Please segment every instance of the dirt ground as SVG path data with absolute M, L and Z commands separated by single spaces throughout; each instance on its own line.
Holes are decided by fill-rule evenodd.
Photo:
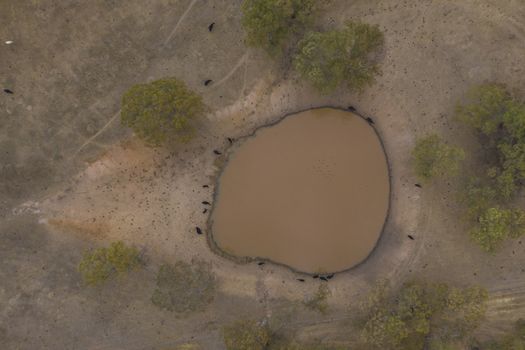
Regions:
M 396 285 L 416 276 L 462 285 L 479 284 L 490 290 L 489 313 L 478 334 L 484 338 L 507 330 L 515 319 L 525 316 L 525 244 L 510 241 L 494 257 L 484 253 L 468 240 L 453 194 L 456 183 L 441 183 L 416 189 L 409 154 L 416 137 L 430 131 L 440 132 L 449 140 L 473 150 L 473 135 L 451 120 L 455 104 L 470 86 L 485 81 L 506 82 L 511 88 L 521 88 L 525 81 L 522 60 L 525 54 L 525 4 L 520 0 L 354 0 L 332 0 L 317 21 L 320 29 L 336 28 L 351 18 L 379 24 L 386 38 L 382 72 L 375 85 L 359 95 L 341 89 L 328 97 L 321 96 L 262 53 L 245 47 L 240 22 L 240 0 L 75 1 L 5 0 L 0 2 L 0 83 L 15 93 L 0 95 L 0 344 L 6 349 L 172 349 L 181 344 L 197 344 L 203 349 L 222 349 L 220 326 L 239 317 L 267 317 L 306 340 L 344 341 L 352 315 L 349 311 L 380 277 Z M 367 262 L 330 280 L 330 312 L 325 316 L 307 310 L 298 303 L 315 292 L 319 283 L 311 278 L 301 284 L 289 269 L 272 265 L 238 265 L 211 252 L 204 237 L 196 235 L 193 227 L 206 224 L 201 202 L 212 198 L 213 188 L 205 189 L 202 185 L 211 184 L 221 162 L 211 150 L 227 148 L 227 137 L 239 137 L 290 112 L 328 105 L 339 107 L 355 106 L 361 114 L 372 117 L 385 145 L 391 168 L 392 186 L 391 210 L 387 225 L 376 249 Z M 175 75 L 201 94 L 210 109 L 195 141 L 173 150 L 146 148 L 118 123 L 120 96 L 132 84 Z M 211 262 L 219 280 L 219 293 L 206 312 L 183 317 L 155 308 L 150 301 L 156 269 L 162 262 L 188 261 L 195 257 Z M 139 246 L 149 259 L 147 268 L 98 288 L 86 288 L 75 269 L 85 249 L 105 244 L 117 238 Z M 217 23 L 212 34 L 206 28 L 211 22 Z M 208 78 L 214 82 L 206 87 L 202 82 Z

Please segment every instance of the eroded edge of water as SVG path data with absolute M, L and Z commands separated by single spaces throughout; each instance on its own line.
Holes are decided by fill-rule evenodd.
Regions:
M 255 261 L 260 262 L 269 263 L 289 269 L 295 273 L 307 276 L 337 274 L 349 271 L 357 268 L 363 264 L 375 253 L 384 233 L 387 224 L 390 217 L 392 194 L 392 184 L 391 167 L 388 155 L 382 138 L 374 125 L 368 122 L 366 117 L 361 114 L 355 109 L 348 109 L 326 105 L 322 106 L 313 107 L 285 114 L 274 121 L 257 127 L 249 134 L 236 138 L 233 143 L 226 149 L 220 157 L 216 158 L 220 163 L 215 165 L 220 168 L 211 179 L 213 186 L 212 204 L 206 221 L 206 237 L 207 243 L 212 252 L 235 263 L 242 264 L 247 264 Z M 318 109 L 332 109 L 347 112 L 363 119 L 372 128 L 378 139 L 386 161 L 388 176 L 388 198 L 387 209 L 384 221 L 376 242 L 368 255 L 359 262 L 343 270 L 318 273 L 307 272 L 298 270 L 286 264 L 277 262 L 267 258 L 244 256 L 239 256 L 231 254 L 222 249 L 213 238 L 212 228 L 213 224 L 213 213 L 215 209 L 215 204 L 219 195 L 219 185 L 221 177 L 232 155 L 241 144 L 246 140 L 255 136 L 259 130 L 274 127 L 286 118 L 301 113 Z

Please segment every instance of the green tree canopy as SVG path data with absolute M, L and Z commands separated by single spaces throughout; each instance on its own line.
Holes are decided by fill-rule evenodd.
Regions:
M 324 32 L 308 32 L 298 45 L 298 51 L 294 57 L 293 62 L 295 68 L 303 78 L 309 82 L 322 93 L 330 93 L 343 83 L 352 89 L 361 90 L 373 81 L 375 75 L 381 72 L 375 60 L 371 59 L 371 54 L 377 51 L 383 44 L 383 35 L 378 26 L 372 26 L 368 24 L 357 22 L 347 22 L 343 29 Z
M 487 294 L 483 289 L 472 287 L 463 289 L 450 287 L 445 284 L 409 282 L 405 284 L 396 292 L 392 292 L 385 283 L 378 286 L 363 305 L 362 336 L 366 344 L 373 349 L 412 350 L 420 350 L 431 344 L 430 349 L 446 349 L 448 345 L 454 344 L 462 339 L 478 326 L 485 313 Z
M 287 44 L 289 37 L 305 29 L 307 25 L 311 23 L 313 16 L 318 8 L 316 0 L 244 0 L 242 6 L 243 16 L 242 23 L 246 33 L 246 41 L 248 45 L 262 48 L 269 54 L 273 56 L 282 53 Z
M 479 244 L 486 252 L 495 252 L 505 239 L 520 237 L 525 231 L 525 212 L 517 209 L 509 209 L 509 203 L 519 192 L 525 180 L 525 104 L 508 91 L 504 85 L 498 84 L 484 84 L 473 88 L 468 93 L 465 103 L 457 106 L 456 111 L 457 118 L 477 131 L 483 151 L 483 169 L 478 176 L 470 179 L 464 189 L 462 197 L 468 208 L 468 216 L 473 224 L 470 233 L 473 240 Z
M 472 238 L 487 252 L 494 252 L 505 239 L 510 238 L 517 238 L 521 236 L 525 233 L 525 212 L 518 209 L 503 209 L 496 207 L 489 208 L 478 217 L 478 223 L 470 232 Z
M 223 338 L 227 350 L 265 350 L 270 342 L 271 336 L 269 328 L 259 322 L 252 320 L 239 320 L 223 328 Z
M 477 221 L 480 215 L 493 206 L 497 196 L 496 190 L 491 186 L 484 183 L 482 178 L 476 177 L 472 177 L 468 179 L 459 196 L 461 201 L 467 206 L 467 217 L 476 221 Z
M 194 261 L 190 264 L 180 261 L 173 265 L 167 264 L 160 266 L 157 276 L 157 286 L 152 296 L 152 303 L 161 308 L 180 313 L 195 311 L 203 311 L 210 302 L 214 299 L 216 288 L 216 280 L 215 276 L 211 270 L 211 265 L 201 261 Z
M 493 135 L 498 129 L 499 124 L 503 121 L 503 116 L 507 109 L 508 104 L 513 100 L 503 85 L 495 84 L 484 84 L 470 89 L 467 94 L 467 104 L 456 106 L 456 114 L 459 119 L 465 123 L 486 135 Z
M 437 176 L 444 175 L 456 175 L 459 169 L 459 162 L 464 159 L 465 155 L 463 150 L 457 147 L 449 145 L 442 141 L 438 135 L 434 134 L 430 134 L 417 140 L 412 154 L 414 161 L 414 167 L 417 177 L 423 181 L 427 181 Z
M 78 267 L 83 279 L 87 284 L 96 285 L 105 281 L 115 274 L 122 274 L 127 272 L 140 266 L 141 262 L 138 250 L 134 247 L 127 246 L 121 241 L 111 243 L 109 247 L 105 247 L 99 248 L 93 251 L 89 251 L 85 253 Z
M 188 141 L 192 135 L 194 120 L 204 112 L 205 108 L 200 96 L 187 88 L 183 82 L 174 78 L 167 78 L 158 80 L 145 84 L 139 84 L 132 87 L 125 93 L 122 99 L 121 118 L 123 124 L 133 129 L 136 134 L 152 146 L 158 146 L 169 140 Z
M 484 149 L 486 153 L 485 159 L 489 159 L 488 165 L 485 171 L 485 177 L 491 180 L 491 186 L 496 190 L 499 197 L 504 200 L 509 200 L 517 193 L 525 179 L 525 104 L 512 95 L 502 84 L 485 84 L 472 88 L 467 95 L 467 103 L 457 106 L 456 114 L 459 119 L 479 132 Z

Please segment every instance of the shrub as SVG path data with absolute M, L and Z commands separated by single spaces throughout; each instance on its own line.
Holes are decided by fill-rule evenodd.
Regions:
M 503 117 L 512 98 L 503 85 L 495 84 L 485 84 L 472 88 L 467 94 L 468 103 L 464 105 L 458 105 L 456 108 L 456 115 L 461 121 L 488 136 L 493 134 L 497 131 L 500 124 L 503 120 Z
M 153 304 L 161 308 L 180 313 L 187 312 L 204 310 L 207 305 L 213 301 L 216 288 L 216 280 L 215 276 L 211 270 L 211 265 L 201 261 L 194 261 L 190 264 L 180 261 L 173 265 L 165 264 L 160 267 L 157 276 L 157 287 L 154 292 L 151 299 Z
M 472 88 L 468 94 L 468 102 L 464 105 L 458 105 L 456 113 L 458 118 L 479 132 L 486 152 L 486 159 L 490 159 L 491 165 L 485 170 L 486 176 L 492 181 L 491 185 L 497 191 L 498 197 L 504 200 L 509 200 L 516 194 L 525 178 L 525 105 L 510 94 L 503 85 L 495 84 L 487 84 Z
M 270 341 L 270 332 L 267 326 L 253 320 L 240 320 L 223 328 L 223 338 L 227 350 L 265 350 Z
M 317 8 L 317 0 L 245 0 L 242 5 L 243 16 L 242 23 L 246 33 L 246 41 L 248 45 L 262 48 L 269 54 L 273 56 L 280 54 L 284 49 L 291 35 L 295 34 L 303 30 L 312 20 Z
M 343 29 L 324 32 L 308 32 L 298 45 L 298 50 L 293 60 L 294 67 L 300 74 L 305 79 L 321 92 L 326 94 L 332 92 L 344 82 L 351 89 L 361 90 L 373 81 L 375 75 L 381 71 L 370 55 L 381 47 L 383 43 L 383 35 L 378 27 L 358 22 L 347 22 Z
M 460 199 L 467 207 L 468 217 L 477 221 L 480 215 L 493 205 L 494 202 L 497 197 L 497 190 L 493 188 L 493 186 L 485 184 L 481 178 L 477 177 L 471 177 L 466 183 L 460 195 Z
M 121 119 L 123 124 L 132 128 L 139 137 L 152 146 L 158 146 L 169 140 L 187 141 L 191 138 L 193 129 L 192 122 L 206 110 L 200 96 L 188 89 L 184 83 L 174 78 L 167 78 L 144 84 L 139 84 L 132 87 L 125 93 L 122 99 Z
M 93 251 L 86 252 L 78 267 L 83 279 L 87 284 L 94 285 L 102 283 L 115 274 L 122 274 L 138 267 L 141 262 L 138 250 L 134 247 L 128 247 L 121 241 L 112 243 L 108 248 L 99 248 Z
M 467 95 L 467 102 L 463 105 L 457 105 L 456 114 L 459 119 L 479 132 L 479 136 L 485 152 L 483 160 L 487 164 L 480 177 L 469 180 L 462 197 L 468 208 L 468 215 L 472 220 L 471 236 L 486 252 L 495 252 L 504 239 L 520 237 L 525 229 L 525 212 L 514 209 L 508 209 L 508 202 L 512 200 L 521 188 L 525 180 L 525 104 L 520 101 L 507 90 L 505 86 L 498 84 L 485 84 L 472 88 Z
M 452 176 L 458 174 L 460 161 L 464 159 L 465 155 L 463 150 L 457 147 L 451 146 L 443 142 L 437 134 L 431 134 L 417 140 L 412 154 L 414 161 L 414 166 L 415 172 L 418 178 L 423 181 L 427 181 L 437 176 L 444 175 Z
M 482 289 L 474 287 L 464 289 L 452 288 L 444 284 L 411 282 L 403 285 L 397 293 L 393 293 L 384 285 L 379 286 L 377 290 L 373 292 L 363 306 L 362 335 L 363 339 L 370 347 L 380 349 L 389 349 L 418 350 L 423 349 L 429 340 L 442 348 L 460 340 L 476 328 L 484 315 L 487 293 Z
M 518 209 L 503 209 L 496 207 L 492 208 L 489 208 L 479 216 L 477 225 L 470 232 L 472 238 L 487 252 L 494 252 L 501 242 L 508 238 L 517 238 L 525 233 L 525 212 Z
M 327 298 L 331 295 L 329 288 L 326 284 L 321 284 L 316 292 L 313 297 L 305 301 L 304 304 L 307 308 L 317 311 L 324 314 L 328 308 Z

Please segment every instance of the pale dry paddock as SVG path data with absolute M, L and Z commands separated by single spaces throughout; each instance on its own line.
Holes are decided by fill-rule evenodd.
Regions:
M 385 32 L 386 44 L 381 77 L 360 96 L 342 89 L 327 98 L 319 95 L 291 74 L 284 74 L 261 53 L 243 46 L 239 1 L 161 0 L 147 3 L 136 0 L 117 7 L 102 1 L 71 3 L 44 1 L 3 2 L 0 6 L 1 36 L 15 43 L 2 46 L 0 72 L 2 84 L 16 92 L 12 95 L 3 94 L 0 105 L 3 115 L 0 130 L 2 166 L 0 176 L 1 205 L 0 266 L 0 342 L 8 349 L 161 349 L 188 342 L 200 343 L 204 349 L 221 349 L 219 329 L 222 324 L 242 316 L 271 317 L 299 330 L 299 338 L 343 339 L 347 331 L 348 305 L 354 305 L 378 278 L 387 278 L 395 285 L 413 275 L 460 284 L 479 283 L 492 292 L 487 321 L 482 330 L 485 334 L 506 329 L 525 309 L 523 298 L 525 244 L 507 244 L 495 257 L 489 257 L 470 242 L 458 217 L 451 183 L 417 188 L 410 167 L 410 152 L 416 137 L 430 131 L 440 132 L 447 138 L 472 148 L 472 136 L 451 120 L 455 103 L 471 85 L 486 81 L 506 82 L 512 88 L 524 86 L 522 61 L 525 51 L 525 5 L 518 1 L 354 1 L 334 1 L 320 19 L 320 27 L 339 27 L 348 17 L 379 24 Z M 201 201 L 211 199 L 213 189 L 204 189 L 216 172 L 214 149 L 225 149 L 228 137 L 240 137 L 291 112 L 324 105 L 355 106 L 361 114 L 373 117 L 391 163 L 392 195 L 390 218 L 377 248 L 368 262 L 329 281 L 331 314 L 322 317 L 292 303 L 312 294 L 319 285 L 311 279 L 302 284 L 288 268 L 269 265 L 237 265 L 212 253 L 194 228 L 205 224 Z M 132 84 L 166 76 L 178 76 L 201 94 L 212 109 L 198 139 L 174 152 L 147 149 L 118 125 L 119 96 Z M 151 306 L 155 270 L 159 263 L 195 257 L 212 262 L 219 279 L 220 292 L 208 311 L 182 319 Z M 98 290 L 83 288 L 75 268 L 85 248 L 105 244 L 118 238 L 140 246 L 150 258 L 148 268 Z M 218 83 L 204 86 L 206 78 Z M 206 27 L 215 21 L 213 33 Z

